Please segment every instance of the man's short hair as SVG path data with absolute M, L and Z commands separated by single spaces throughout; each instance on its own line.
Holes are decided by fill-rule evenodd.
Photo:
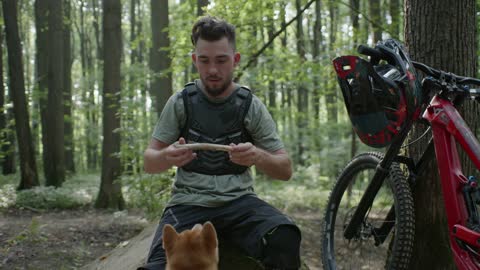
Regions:
M 191 40 L 193 45 L 195 46 L 200 38 L 207 41 L 217 41 L 225 37 L 226 37 L 235 50 L 236 45 L 235 32 L 235 27 L 231 24 L 222 19 L 212 16 L 204 16 L 199 19 L 194 25 L 192 29 Z

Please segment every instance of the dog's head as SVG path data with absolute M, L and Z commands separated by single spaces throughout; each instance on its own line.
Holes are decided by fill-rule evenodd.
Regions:
M 219 259 L 218 254 L 218 242 L 215 229 L 212 223 L 206 222 L 203 226 L 199 224 L 195 225 L 191 230 L 187 230 L 179 234 L 176 231 L 172 226 L 168 224 L 163 227 L 163 248 L 165 249 L 167 260 L 167 269 L 172 270 L 187 270 L 191 269 L 202 270 L 210 270 L 217 269 Z

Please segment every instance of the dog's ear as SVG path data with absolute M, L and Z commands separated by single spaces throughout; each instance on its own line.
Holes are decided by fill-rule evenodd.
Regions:
M 178 235 L 174 227 L 169 224 L 166 224 L 163 228 L 163 236 L 162 234 L 163 242 L 163 248 L 166 250 L 170 250 L 173 246 L 178 237 Z
M 206 222 L 203 226 L 202 237 L 204 238 L 205 246 L 209 249 L 213 249 L 217 248 L 218 244 L 217 236 L 216 231 L 212 223 L 210 222 Z

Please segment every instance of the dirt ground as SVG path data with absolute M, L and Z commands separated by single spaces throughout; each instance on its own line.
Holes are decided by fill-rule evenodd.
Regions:
M 148 224 L 141 214 L 137 214 L 132 211 L 118 212 L 98 211 L 90 209 L 62 211 L 39 212 L 26 209 L 8 209 L 0 212 L 0 269 L 76 269 L 103 255 L 117 246 L 126 244 L 129 239 L 136 235 Z M 312 211 L 302 210 L 289 214 L 296 220 L 302 231 L 302 257 L 311 270 L 320 270 L 320 244 L 321 216 L 318 211 Z

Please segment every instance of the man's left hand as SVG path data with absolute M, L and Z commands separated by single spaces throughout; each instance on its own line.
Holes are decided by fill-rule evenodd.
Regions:
M 229 145 L 233 148 L 232 149 L 229 153 L 230 160 L 235 163 L 240 165 L 249 167 L 250 166 L 255 165 L 255 164 L 259 159 L 261 155 L 261 153 L 260 149 L 256 148 L 252 143 L 248 142 L 246 143 L 235 144 L 231 144 Z

